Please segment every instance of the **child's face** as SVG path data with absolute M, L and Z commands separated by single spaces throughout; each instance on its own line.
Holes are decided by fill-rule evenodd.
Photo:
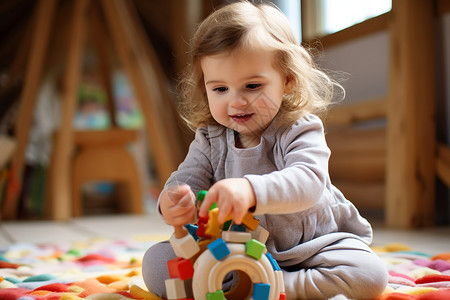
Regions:
M 235 130 L 241 135 L 254 138 L 259 137 L 271 122 L 278 112 L 282 101 L 283 93 L 287 90 L 288 80 L 273 64 L 273 57 L 270 52 L 263 50 L 249 50 L 240 48 L 229 53 L 205 57 L 201 59 L 201 67 L 203 72 L 208 101 L 212 116 L 220 124 Z

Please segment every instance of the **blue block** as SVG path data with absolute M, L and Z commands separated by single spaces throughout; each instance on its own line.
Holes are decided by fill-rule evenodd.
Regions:
M 269 298 L 270 288 L 270 284 L 262 283 L 255 283 L 253 286 L 253 291 L 252 298 L 255 300 L 268 300 Z
M 246 227 L 245 227 L 241 225 L 233 224 L 230 229 L 231 231 L 246 232 Z
M 223 239 L 219 238 L 218 238 L 207 246 L 208 248 L 216 259 L 219 260 L 223 259 L 224 258 L 231 253 L 230 252 L 226 243 Z
M 281 270 L 277 262 L 270 253 L 266 253 L 266 256 L 269 260 L 272 266 L 273 270 L 278 271 L 280 271 Z
M 196 225 L 191 224 L 188 224 L 184 226 L 188 229 L 188 231 L 194 238 L 196 242 L 199 239 L 196 233 L 198 228 L 198 226 Z

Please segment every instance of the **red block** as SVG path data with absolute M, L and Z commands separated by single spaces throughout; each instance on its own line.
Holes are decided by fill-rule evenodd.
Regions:
M 185 280 L 193 277 L 194 271 L 192 263 L 190 260 L 182 258 L 174 258 L 176 259 L 169 260 L 167 263 L 170 278 L 178 278 L 182 280 Z
M 285 292 L 281 292 L 279 296 L 279 300 L 286 300 L 286 293 Z
M 210 236 L 205 233 L 207 226 L 207 224 L 202 222 L 198 222 L 198 227 L 196 233 L 197 236 L 200 237 L 206 238 L 210 238 Z

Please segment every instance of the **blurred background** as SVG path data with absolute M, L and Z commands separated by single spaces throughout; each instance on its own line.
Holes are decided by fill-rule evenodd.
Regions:
M 106 215 L 124 213 L 141 214 L 155 209 L 155 202 L 166 179 L 184 158 L 193 135 L 177 116 L 177 80 L 187 61 L 188 43 L 199 22 L 215 9 L 232 1 L 218 0 L 17 0 L 0 2 L 0 203 L 2 220 L 54 219 L 63 220 L 86 215 Z M 324 121 L 331 150 L 330 171 L 333 182 L 365 215 L 392 227 L 412 228 L 450 224 L 450 152 L 449 148 L 450 78 L 450 0 L 279 0 L 271 1 L 284 12 L 302 44 L 310 50 L 317 64 L 343 85 L 346 91 L 345 99 L 333 105 Z

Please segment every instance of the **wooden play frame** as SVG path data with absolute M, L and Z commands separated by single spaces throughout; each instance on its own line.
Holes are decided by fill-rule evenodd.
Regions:
M 70 17 L 69 45 L 67 55 L 67 65 L 63 78 L 63 91 L 60 129 L 55 136 L 48 180 L 48 195 L 46 203 L 46 217 L 57 220 L 67 220 L 73 216 L 71 191 L 72 187 L 71 175 L 75 138 L 72 122 L 76 110 L 78 85 L 80 81 L 81 68 L 89 9 L 104 14 L 106 25 L 121 62 L 129 78 L 145 119 L 145 132 L 151 148 L 160 187 L 182 160 L 183 152 L 171 101 L 168 95 L 165 79 L 153 50 L 146 39 L 135 9 L 130 1 L 122 0 L 105 1 L 79 0 L 71 2 L 73 6 Z M 32 120 L 38 90 L 43 73 L 54 18 L 58 8 L 58 0 L 42 0 L 36 3 L 34 22 L 30 23 L 32 37 L 24 83 L 20 98 L 20 104 L 15 131 L 17 147 L 10 164 L 10 177 L 1 216 L 4 220 L 17 218 L 18 208 L 18 197 L 20 192 L 25 152 Z M 107 32 L 105 28 L 93 28 L 97 39 L 104 37 Z M 107 73 L 106 65 L 101 63 Z

